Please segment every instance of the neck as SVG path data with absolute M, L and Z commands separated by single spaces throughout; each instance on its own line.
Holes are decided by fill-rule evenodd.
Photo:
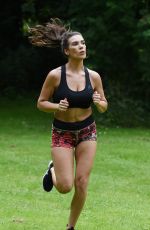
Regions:
M 83 64 L 83 60 L 78 61 L 80 60 L 69 60 L 67 64 L 67 67 L 73 71 L 74 72 L 78 72 L 82 70 L 83 70 L 84 65 Z

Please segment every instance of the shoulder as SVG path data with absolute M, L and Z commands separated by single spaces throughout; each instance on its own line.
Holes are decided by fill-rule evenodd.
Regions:
M 61 67 L 62 66 L 58 67 L 50 71 L 47 76 L 48 78 L 55 79 L 59 78 L 61 74 Z
M 94 90 L 102 88 L 102 82 L 101 77 L 99 73 L 93 70 L 89 69 L 88 68 L 89 75 L 91 82 L 92 85 Z
M 47 76 L 46 80 L 50 83 L 52 84 L 52 83 L 56 84 L 60 81 L 61 73 L 61 67 L 62 66 L 58 67 L 50 71 Z
M 99 73 L 95 71 L 88 68 L 87 69 L 88 71 L 90 76 L 93 80 L 97 79 L 101 79 L 101 77 Z
M 91 81 L 95 84 L 97 84 L 101 83 L 101 77 L 99 73 L 93 70 L 89 69 L 86 70 L 88 70 Z

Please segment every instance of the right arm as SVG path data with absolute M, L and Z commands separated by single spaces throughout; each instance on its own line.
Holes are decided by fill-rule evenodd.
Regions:
M 68 107 L 68 103 L 65 99 L 60 101 L 60 103 L 55 103 L 48 101 L 52 98 L 54 91 L 54 89 L 58 86 L 59 76 L 59 71 L 60 70 L 56 69 L 50 72 L 46 78 L 45 82 L 44 83 L 38 100 L 37 105 L 38 109 L 44 112 L 48 112 L 48 113 L 52 112 L 61 111 L 66 111 Z

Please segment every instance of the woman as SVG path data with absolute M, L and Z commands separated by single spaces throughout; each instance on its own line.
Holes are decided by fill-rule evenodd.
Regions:
M 54 117 L 52 131 L 52 143 L 51 150 L 52 160 L 49 165 L 46 173 L 43 178 L 43 189 L 48 192 L 54 187 L 61 193 L 69 193 L 74 185 L 74 195 L 71 204 L 71 208 L 66 230 L 74 230 L 77 221 L 85 203 L 89 178 L 93 164 L 96 151 L 96 127 L 94 119 L 92 115 L 91 103 L 93 102 L 97 108 L 99 112 L 105 112 L 107 109 L 107 101 L 104 94 L 101 78 L 98 73 L 85 67 L 83 62 L 86 57 L 86 46 L 83 36 L 78 32 L 73 32 L 67 29 L 67 27 L 61 23 L 60 19 L 52 19 L 52 21 L 43 26 L 36 26 L 30 30 L 31 33 L 30 40 L 33 45 L 49 47 L 56 47 L 61 44 L 62 51 L 69 61 L 64 65 L 49 72 L 47 77 L 43 85 L 37 104 L 38 109 L 48 113 L 54 112 Z M 75 176 L 74 173 L 74 158 L 75 160 Z

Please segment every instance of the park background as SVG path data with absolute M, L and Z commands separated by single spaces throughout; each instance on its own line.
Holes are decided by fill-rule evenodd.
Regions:
M 37 100 L 44 80 L 50 70 L 66 62 L 59 48 L 53 49 L 34 47 L 28 42 L 28 26 L 47 23 L 51 18 L 60 18 L 74 30 L 81 32 L 85 38 L 88 50 L 88 57 L 85 61 L 86 66 L 98 72 L 101 76 L 105 92 L 109 105 L 108 111 L 102 115 L 93 108 L 97 124 L 99 140 L 96 159 L 89 188 L 89 196 L 82 216 L 76 229 L 105 230 L 150 230 L 150 186 L 149 182 L 150 168 L 150 134 L 149 130 L 150 126 L 150 84 L 150 2 L 146 0 L 128 0 L 124 1 L 110 0 L 90 0 L 26 0 L 18 1 L 4 0 L 0 5 L 0 179 L 0 198 L 1 202 L 0 215 L 0 230 L 22 230 L 27 229 L 62 230 L 65 225 L 72 193 L 64 197 L 55 191 L 49 195 L 44 193 L 41 186 L 41 179 L 49 160 L 49 144 L 51 123 L 53 115 L 40 112 L 36 107 Z
M 98 71 L 102 78 L 105 91 L 109 104 L 109 109 L 103 120 L 107 125 L 136 126 L 144 126 L 148 127 L 150 124 L 150 108 L 149 104 L 150 92 L 149 88 L 150 78 L 150 4 L 148 0 L 131 0 L 121 1 L 113 0 L 103 1 L 76 0 L 78 1 L 64 0 L 59 1 L 50 0 L 40 1 L 36 0 L 16 1 L 5 0 L 1 5 L 0 24 L 1 31 L 0 40 L 0 87 L 1 97 L 15 98 L 24 94 L 30 95 L 33 90 L 37 95 L 48 72 L 57 66 L 62 65 L 66 61 L 63 57 L 60 50 L 35 47 L 28 43 L 27 31 L 28 27 L 37 24 L 46 23 L 52 18 L 57 17 L 61 19 L 73 29 L 81 32 L 85 38 L 88 50 L 88 58 L 85 63 L 88 67 Z

